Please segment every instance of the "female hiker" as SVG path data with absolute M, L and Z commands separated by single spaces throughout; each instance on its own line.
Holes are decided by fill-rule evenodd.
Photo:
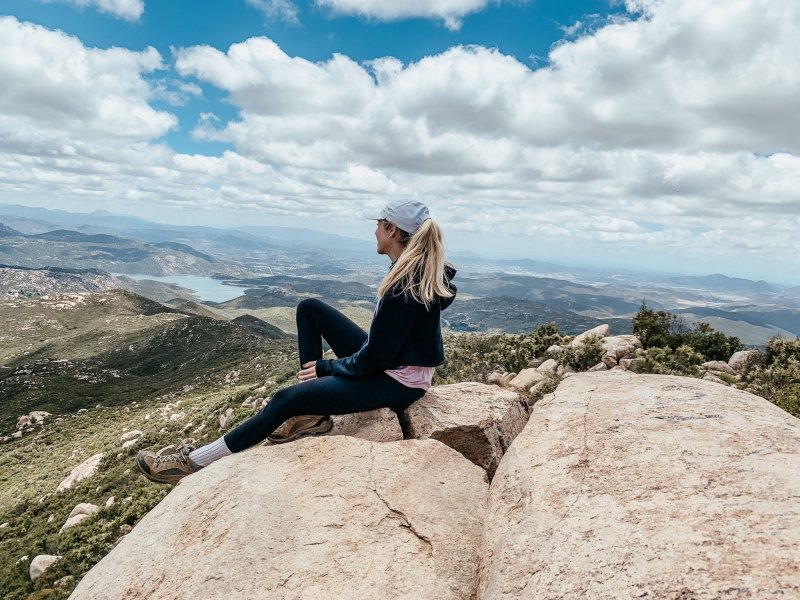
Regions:
M 299 383 L 277 391 L 262 411 L 210 444 L 199 449 L 182 442 L 175 453 L 160 455 L 146 451 L 139 451 L 138 464 L 144 476 L 153 481 L 172 484 L 223 457 L 246 449 L 264 440 L 288 419 L 303 415 L 293 422 L 284 440 L 327 431 L 332 426 L 328 415 L 362 412 L 387 407 L 399 413 L 422 396 L 430 386 L 435 367 L 445 361 L 439 313 L 453 302 L 457 291 L 451 280 L 457 271 L 445 260 L 441 229 L 430 217 L 426 205 L 416 201 L 402 200 L 391 203 L 369 219 L 378 220 L 376 231 L 377 252 L 391 258 L 391 265 L 377 292 L 378 300 L 369 331 L 365 332 L 339 311 L 317 299 L 306 299 L 299 303 L 296 313 L 300 364 Z M 339 358 L 322 360 L 322 337 Z

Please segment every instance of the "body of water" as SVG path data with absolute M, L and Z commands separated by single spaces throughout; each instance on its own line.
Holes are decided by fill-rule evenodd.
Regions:
M 205 276 L 185 275 L 157 276 L 142 274 L 114 273 L 115 276 L 126 276 L 138 280 L 149 280 L 174 284 L 193 291 L 204 301 L 223 302 L 240 296 L 244 294 L 244 288 L 235 286 L 224 285 L 222 281 Z

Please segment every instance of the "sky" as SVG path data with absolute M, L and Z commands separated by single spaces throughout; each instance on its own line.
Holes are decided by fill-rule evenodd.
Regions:
M 375 226 L 361 215 L 396 198 L 420 198 L 442 227 L 449 250 L 688 274 L 717 273 L 800 285 L 800 52 L 800 3 L 795 0 L 392 0 L 3 0 L 0 15 L 0 202 L 87 212 L 100 209 L 181 224 L 298 226 L 371 240 Z

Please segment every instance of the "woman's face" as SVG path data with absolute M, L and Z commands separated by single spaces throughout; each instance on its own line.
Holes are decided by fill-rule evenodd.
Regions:
M 391 230 L 392 229 L 388 221 L 382 220 L 378 220 L 375 234 L 377 242 L 377 253 L 386 255 L 392 243 Z

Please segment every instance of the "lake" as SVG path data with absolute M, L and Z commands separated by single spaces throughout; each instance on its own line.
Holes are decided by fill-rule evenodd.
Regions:
M 157 276 L 143 274 L 113 273 L 116 276 L 126 276 L 138 280 L 150 280 L 178 285 L 185 288 L 192 290 L 204 301 L 223 302 L 243 295 L 245 288 L 234 286 L 224 285 L 222 281 L 205 276 L 185 275 Z

